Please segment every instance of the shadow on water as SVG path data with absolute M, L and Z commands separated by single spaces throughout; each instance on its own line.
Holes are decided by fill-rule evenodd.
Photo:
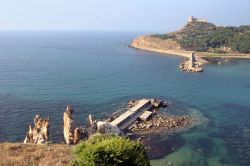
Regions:
M 146 146 L 148 150 L 148 154 L 150 159 L 159 159 L 174 152 L 175 151 L 179 148 L 185 145 L 185 141 L 182 136 L 178 134 L 174 134 L 165 136 L 163 135 L 158 134 L 154 135 L 151 135 L 151 136 L 146 139 L 148 140 L 143 141 L 144 145 Z
M 197 148 L 197 150 L 202 156 L 209 157 L 212 155 L 213 149 L 215 145 L 212 139 L 205 137 L 201 137 L 203 138 L 198 138 L 191 146 L 192 148 L 196 150 Z
M 208 161 L 204 158 L 203 159 L 199 159 L 196 161 L 190 161 L 184 162 L 178 165 L 181 166 L 209 166 L 209 165 Z

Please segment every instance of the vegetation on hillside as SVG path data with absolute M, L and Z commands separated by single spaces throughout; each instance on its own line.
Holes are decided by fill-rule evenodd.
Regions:
M 146 154 L 146 151 L 143 145 L 139 142 L 132 141 L 128 139 L 117 136 L 107 135 L 95 135 L 85 142 L 82 142 L 75 147 L 74 152 L 74 161 L 72 161 L 71 165 L 78 166 L 87 165 L 110 166 L 145 166 L 150 165 L 149 161 Z
M 167 34 L 155 34 L 150 36 L 162 39 L 171 39 L 180 43 L 182 47 L 186 50 L 209 52 L 224 53 L 229 52 L 250 53 L 250 26 L 228 27 L 215 26 L 215 25 L 211 23 L 201 22 L 196 22 L 192 23 L 189 23 L 183 28 L 179 31 Z

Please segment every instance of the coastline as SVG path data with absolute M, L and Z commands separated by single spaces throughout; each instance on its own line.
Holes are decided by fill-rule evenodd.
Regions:
M 175 47 L 171 46 L 169 48 L 178 48 L 176 49 L 168 49 L 168 45 L 167 47 L 165 44 L 165 46 L 161 43 L 157 43 L 160 42 L 165 42 L 162 40 L 147 36 L 138 36 L 130 45 L 130 47 L 141 50 L 148 51 L 165 54 L 166 55 L 171 55 L 180 56 L 185 58 L 189 58 L 191 53 L 195 51 L 188 51 L 180 49 L 180 47 L 179 45 Z M 234 53 L 219 53 L 201 52 L 195 52 L 195 56 L 196 56 L 199 58 L 223 58 L 242 59 L 250 59 L 250 54 Z
M 140 100 L 132 100 L 128 102 L 127 109 L 136 111 L 137 113 L 129 115 L 130 119 L 131 119 L 139 113 L 140 115 L 123 130 L 121 125 L 118 126 L 122 129 L 121 136 L 129 137 L 132 141 L 140 141 L 146 148 L 150 160 L 153 160 L 162 158 L 169 154 L 174 152 L 173 148 L 175 148 L 183 146 L 183 139 L 179 136 L 175 136 L 175 134 L 182 133 L 189 131 L 195 127 L 206 125 L 208 121 L 198 110 L 190 112 L 186 112 L 185 114 L 172 115 L 160 112 L 162 108 L 167 108 L 169 105 L 165 101 L 154 99 L 149 100 L 145 99 Z M 17 142 L 13 143 L 9 142 L 0 143 L 0 150 L 5 151 L 0 156 L 1 158 L 6 160 L 0 164 L 7 165 L 16 165 L 17 162 L 20 165 L 25 165 L 25 163 L 31 163 L 37 165 L 46 163 L 48 165 L 58 164 L 63 165 L 68 165 L 73 157 L 72 150 L 75 144 L 69 146 L 63 143 L 55 144 L 49 140 L 44 143 L 37 143 L 33 142 L 23 143 Z M 92 115 L 88 118 L 90 124 L 86 124 L 84 131 L 89 131 L 95 126 L 89 126 L 92 122 L 97 124 L 95 133 L 104 134 L 111 133 L 110 126 L 103 126 L 99 125 L 101 121 L 95 120 Z M 108 124 L 109 120 L 112 120 L 110 124 L 120 117 L 127 115 L 126 112 L 115 113 L 111 114 L 109 118 L 102 121 Z M 43 124 L 44 119 L 36 115 L 34 119 L 35 128 L 38 128 L 39 124 Z M 141 116 L 146 112 L 152 112 L 149 117 Z M 158 140 L 159 135 L 160 136 L 164 137 L 164 140 Z M 162 148 L 162 144 L 167 144 L 167 148 Z M 125 118 L 121 124 L 125 124 L 124 122 L 128 123 Z M 15 158 L 16 153 L 20 154 L 18 158 Z M 66 158 L 62 157 L 67 154 Z M 34 132 L 31 137 L 33 139 Z M 36 131 L 36 133 L 41 134 Z
M 185 51 L 173 50 L 169 50 L 159 49 L 146 47 L 140 46 L 130 45 L 131 48 L 138 49 L 140 50 L 153 52 L 160 53 L 166 55 L 180 56 L 185 58 L 189 58 L 191 53 L 193 52 L 191 51 Z
M 189 58 L 192 51 L 189 51 L 181 50 L 181 46 L 176 42 L 169 40 L 163 40 L 152 37 L 146 36 L 140 36 L 135 39 L 134 39 L 130 45 L 130 47 L 142 50 L 154 52 L 166 54 L 175 55 L 184 57 Z

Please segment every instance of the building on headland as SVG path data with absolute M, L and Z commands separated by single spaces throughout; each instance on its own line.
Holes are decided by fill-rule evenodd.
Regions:
M 202 22 L 206 23 L 209 22 L 205 19 L 202 19 L 196 18 L 192 16 L 189 16 L 188 19 L 188 23 Z

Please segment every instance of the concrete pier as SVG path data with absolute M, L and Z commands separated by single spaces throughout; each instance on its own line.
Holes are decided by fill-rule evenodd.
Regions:
M 139 101 L 138 104 L 133 107 L 124 113 L 122 114 L 117 118 L 111 122 L 109 123 L 114 126 L 119 126 L 117 127 L 121 130 L 123 130 L 125 129 L 135 121 L 143 114 L 145 110 L 149 109 L 152 105 L 151 106 L 151 101 L 147 99 L 143 99 Z

